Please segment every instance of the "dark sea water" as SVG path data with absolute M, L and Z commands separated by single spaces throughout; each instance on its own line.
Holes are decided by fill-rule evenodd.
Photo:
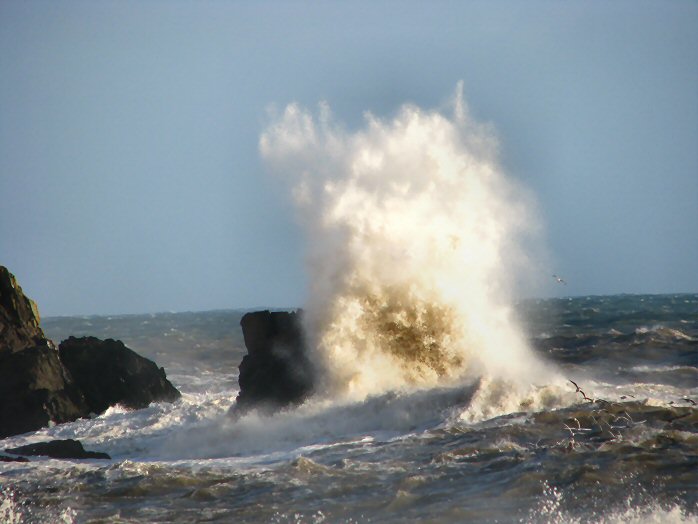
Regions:
M 499 386 L 476 381 L 431 390 L 392 392 L 354 402 L 319 397 L 300 408 L 268 417 L 250 414 L 235 422 L 225 416 L 237 393 L 237 366 L 245 352 L 239 322 L 243 312 L 231 311 L 102 317 L 45 318 L 42 323 L 47 336 L 57 341 L 74 334 L 120 339 L 133 349 L 161 364 L 183 395 L 180 401 L 132 412 L 116 407 L 97 417 L 3 440 L 2 449 L 54 438 L 79 438 L 87 449 L 109 452 L 113 461 L 62 461 L 39 458 L 30 463 L 0 463 L 0 522 L 574 522 L 698 522 L 698 410 L 692 402 L 698 402 L 698 294 L 650 296 L 627 295 L 529 301 L 519 306 L 534 349 L 582 389 L 579 393 L 571 382 L 538 386 L 536 395 L 515 397 L 504 383 Z

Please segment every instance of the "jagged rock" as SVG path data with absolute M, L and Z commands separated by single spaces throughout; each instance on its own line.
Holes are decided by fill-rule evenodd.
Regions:
M 52 458 L 67 459 L 112 459 L 108 454 L 101 452 L 86 451 L 80 441 L 69 439 L 64 440 L 55 440 L 47 442 L 36 443 L 15 448 L 9 448 L 5 449 L 6 453 L 23 456 L 47 456 Z
M 83 394 L 90 412 L 101 413 L 113 405 L 118 404 L 134 409 L 147 407 L 152 401 L 174 401 L 180 397 L 180 392 L 167 380 L 164 368 L 158 368 L 154 362 L 139 355 L 124 345 L 121 341 L 109 339 L 103 341 L 94 337 L 84 337 L 80 338 L 70 337 L 59 345 L 60 360 L 69 371 Z
M 0 265 L 0 438 L 41 428 L 52 422 L 66 422 L 87 415 L 87 407 L 81 394 L 72 381 L 70 375 L 62 366 L 52 342 L 46 339 L 39 325 L 39 315 L 35 304 L 24 295 L 14 276 L 4 267 Z
M 302 403 L 313 391 L 315 373 L 307 355 L 307 350 L 301 323 L 300 313 L 260 311 L 245 314 L 241 320 L 244 339 L 248 352 L 239 366 L 239 381 L 240 391 L 232 410 L 233 414 L 243 412 L 254 407 L 272 411 L 291 405 Z
M 7 353 L 15 352 L 41 344 L 46 339 L 39 325 L 40 319 L 36 305 L 32 300 L 25 296 L 14 275 L 4 266 L 0 266 L 0 355 Z

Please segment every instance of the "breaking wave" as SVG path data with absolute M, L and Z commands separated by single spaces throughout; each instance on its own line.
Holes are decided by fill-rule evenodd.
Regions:
M 476 122 L 468 112 L 459 83 L 450 116 L 404 104 L 393 118 L 383 119 L 367 112 L 363 128 L 349 132 L 333 119 L 328 105 L 322 102 L 316 115 L 294 103 L 287 106 L 261 135 L 259 146 L 263 158 L 272 169 L 290 179 L 301 222 L 307 234 L 310 291 L 305 320 L 310 339 L 326 372 L 326 390 L 358 398 L 400 388 L 441 386 L 479 376 L 509 382 L 552 382 L 554 372 L 534 356 L 512 310 L 513 291 L 532 261 L 528 245 L 535 242 L 538 226 L 530 194 L 504 173 L 498 162 L 498 144 L 491 127 Z

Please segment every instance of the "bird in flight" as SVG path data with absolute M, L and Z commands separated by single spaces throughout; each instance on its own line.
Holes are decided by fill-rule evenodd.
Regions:
M 560 284 L 567 285 L 567 282 L 559 276 L 555 274 L 553 274 L 552 277 Z

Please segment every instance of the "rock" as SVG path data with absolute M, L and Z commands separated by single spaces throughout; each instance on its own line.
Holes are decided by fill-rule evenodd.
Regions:
M 14 276 L 6 267 L 0 265 L 0 355 L 7 353 L 15 352 L 41 344 L 46 339 L 39 325 L 40 319 L 36 304 L 23 293 Z
M 44 344 L 17 352 L 0 355 L 0 438 L 46 427 L 50 422 L 59 423 L 72 421 L 85 416 L 89 413 L 85 400 L 68 373 L 61 364 L 57 352 L 50 344 Z
M 4 455 L 0 455 L 0 462 L 30 462 L 27 458 L 19 456 L 15 457 L 8 456 Z
M 103 341 L 94 338 L 76 339 L 70 338 L 61 345 L 60 354 L 51 341 L 46 339 L 39 325 L 40 319 L 36 305 L 24 295 L 14 276 L 4 267 L 0 265 L 0 438 L 39 429 L 53 423 L 63 423 L 101 413 L 116 403 L 133 408 L 144 407 L 156 400 L 174 400 L 181 395 L 166 378 L 164 370 L 127 348 L 120 342 L 112 340 Z
M 4 267 L 0 265 L 0 438 L 39 429 L 53 422 L 57 423 L 71 421 L 87 415 L 88 411 L 82 395 L 61 363 L 53 343 L 45 338 L 39 324 L 39 315 L 36 305 L 23 293 L 14 276 Z
M 159 368 L 154 362 L 139 355 L 127 347 L 120 341 L 109 339 L 103 341 L 94 337 L 84 337 L 80 338 L 70 337 L 59 345 L 60 360 L 69 371 L 85 398 L 89 411 L 100 414 L 113 405 L 118 404 L 134 409 L 147 407 L 152 401 L 174 401 L 180 397 L 180 392 L 167 380 L 164 368 Z
M 5 453 L 24 456 L 47 456 L 52 458 L 69 459 L 105 459 L 110 460 L 111 458 L 107 453 L 86 451 L 80 441 L 69 439 L 64 440 L 56 440 L 32 444 L 14 448 L 5 449 Z
M 269 411 L 273 411 L 287 406 L 301 404 L 313 391 L 315 373 L 307 355 L 307 349 L 301 323 L 301 313 L 260 311 L 245 314 L 241 320 L 244 339 L 248 352 L 239 366 L 239 380 L 240 392 L 231 411 L 236 414 L 254 407 Z

